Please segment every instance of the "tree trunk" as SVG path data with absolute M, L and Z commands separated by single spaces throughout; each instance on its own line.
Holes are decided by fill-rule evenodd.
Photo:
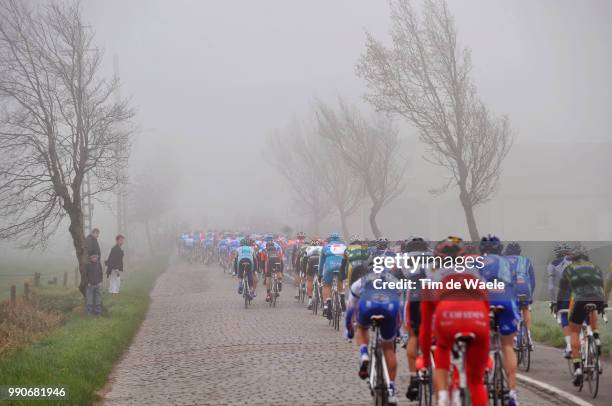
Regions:
M 154 254 L 154 249 L 151 237 L 150 230 L 149 222 L 150 221 L 146 220 L 144 222 L 145 227 L 145 231 L 149 248 L 152 255 Z
M 342 210 L 339 210 L 340 220 L 341 222 L 342 232 L 345 240 L 348 242 L 349 236 L 350 238 L 349 232 L 346 213 Z
M 73 244 L 81 278 L 79 286 L 79 290 L 85 297 L 86 280 L 85 276 L 86 266 L 88 261 L 85 243 L 85 238 L 83 224 L 83 216 L 80 207 L 65 208 L 68 211 L 70 220 L 69 231 L 73 241 Z
M 478 242 L 480 239 L 480 235 L 477 226 L 474 213 L 474 208 L 467 195 L 467 192 L 461 188 L 460 196 L 460 200 L 462 204 L 464 211 L 467 225 L 470 237 L 473 242 Z
M 381 234 L 381 233 L 376 221 L 376 217 L 379 212 L 382 206 L 378 203 L 374 203 L 371 208 L 369 216 L 369 222 L 375 239 L 376 239 L 380 238 Z

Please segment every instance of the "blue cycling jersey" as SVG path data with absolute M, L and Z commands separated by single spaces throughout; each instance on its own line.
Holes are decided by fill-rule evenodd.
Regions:
M 501 303 L 512 301 L 516 301 L 515 288 L 517 281 L 516 271 L 511 267 L 509 261 L 505 258 L 501 256 L 493 254 L 488 254 L 483 257 L 483 262 L 484 264 L 480 271 L 481 276 L 488 282 L 498 281 L 504 283 L 504 288 L 496 290 L 489 290 L 489 300 L 491 304 Z
M 512 255 L 510 256 L 506 256 L 511 268 L 516 274 L 517 280 L 515 290 L 517 295 L 527 295 L 529 300 L 531 301 L 536 282 L 533 266 L 529 258 L 518 255 Z

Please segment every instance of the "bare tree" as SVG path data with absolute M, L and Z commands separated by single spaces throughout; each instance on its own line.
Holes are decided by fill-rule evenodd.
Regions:
M 87 260 L 84 239 L 82 202 L 83 196 L 82 185 L 86 175 L 91 177 L 91 195 L 102 198 L 100 194 L 113 190 L 121 180 L 117 175 L 117 168 L 126 167 L 129 153 L 129 130 L 127 125 L 133 114 L 126 101 L 113 101 L 112 95 L 118 85 L 118 79 L 108 81 L 98 77 L 103 53 L 93 45 L 94 33 L 83 23 L 79 3 L 54 4 L 33 6 L 17 0 L 1 0 L 0 5 L 0 99 L 3 106 L 0 117 L 0 218 L 0 239 L 21 240 L 22 245 L 32 247 L 44 244 L 57 229 L 62 220 L 67 217 L 76 256 L 82 271 Z
M 391 5 L 393 28 L 391 33 L 392 45 L 389 49 L 367 33 L 366 50 L 357 67 L 358 75 L 366 80 L 369 91 L 365 98 L 378 110 L 401 115 L 419 130 L 420 138 L 428 147 L 427 160 L 449 170 L 449 182 L 433 193 L 443 193 L 453 184 L 459 187 L 459 197 L 464 210 L 470 237 L 476 241 L 479 236 L 473 208 L 491 198 L 494 194 L 500 173 L 502 162 L 512 145 L 512 135 L 507 117 L 495 117 L 478 97 L 476 88 L 470 79 L 472 63 L 469 50 L 459 45 L 453 18 L 444 0 L 425 0 L 423 14 L 421 20 L 409 0 L 393 0 Z
M 320 224 L 331 212 L 333 207 L 324 185 L 320 180 L 319 156 L 317 156 L 315 145 L 316 140 L 309 136 L 304 123 L 295 118 L 286 129 L 273 133 L 268 139 L 268 148 L 266 149 L 264 158 L 272 165 L 285 180 L 292 190 L 297 204 L 311 217 L 312 233 L 318 234 Z
M 369 221 L 373 234 L 377 238 L 382 235 L 375 218 L 383 207 L 402 193 L 404 188 L 402 182 L 406 167 L 399 154 L 400 141 L 398 131 L 387 116 L 380 114 L 373 115 L 371 120 L 366 120 L 357 109 L 349 105 L 339 97 L 338 106 L 335 110 L 320 100 L 315 103 L 315 109 L 318 120 L 318 127 L 319 135 L 330 142 L 334 150 L 347 166 L 358 178 L 371 202 Z
M 136 175 L 129 203 L 129 216 L 130 220 L 143 225 L 145 234 L 150 252 L 154 254 L 159 247 L 163 237 L 159 232 L 167 232 L 168 225 L 167 216 L 173 208 L 173 200 L 177 187 L 178 170 L 174 160 L 168 158 L 168 148 L 150 159 L 157 164 Z
M 319 138 L 317 134 L 314 132 L 310 135 L 317 138 L 315 151 L 320 158 L 319 169 L 319 179 L 337 212 L 339 216 L 343 235 L 347 240 L 350 236 L 348 222 L 349 216 L 353 214 L 359 206 L 363 198 L 363 186 L 360 178 L 354 176 L 344 160 L 338 156 L 332 144 L 328 140 Z

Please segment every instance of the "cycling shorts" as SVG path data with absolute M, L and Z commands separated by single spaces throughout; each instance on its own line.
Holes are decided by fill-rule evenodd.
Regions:
M 380 315 L 384 316 L 381 327 L 381 336 L 384 341 L 389 341 L 394 340 L 401 323 L 400 318 L 401 306 L 398 298 L 392 295 L 374 291 L 365 291 L 359 300 L 356 318 L 357 323 L 360 327 L 367 328 L 371 325 L 371 316 Z
M 347 279 L 349 280 L 349 287 L 351 285 L 362 277 L 368 272 L 367 265 L 364 261 L 355 261 L 352 263 L 349 262 Z
M 340 276 L 340 268 L 339 264 L 337 265 L 327 266 L 326 265 L 324 270 L 323 271 L 322 279 L 324 284 L 328 285 L 332 284 L 333 280 L 334 273 L 338 274 L 338 280 L 341 281 Z
M 310 256 L 312 257 L 308 257 L 306 265 L 306 275 L 310 277 L 314 276 L 317 273 L 318 269 L 319 257 L 317 256 Z
M 282 263 L 279 258 L 276 262 L 271 262 L 274 260 L 269 260 L 267 266 L 268 267 L 264 267 L 264 274 L 266 277 L 270 277 L 272 273 L 276 270 L 276 273 L 282 273 L 283 271 L 282 267 Z
M 517 332 L 518 328 L 518 323 L 520 319 L 518 308 L 516 301 L 492 301 L 489 305 L 503 306 L 503 309 L 496 312 L 495 315 L 495 320 L 499 327 L 500 333 L 503 336 L 511 335 Z
M 603 310 L 603 301 L 591 301 L 578 301 L 570 303 L 568 320 L 573 323 L 582 325 L 583 322 L 587 321 L 589 314 L 585 309 L 585 305 L 589 303 L 596 304 L 597 308 L 596 310 L 599 311 Z
M 532 297 L 531 290 L 528 285 L 524 284 L 518 284 L 515 288 L 516 295 L 519 308 L 524 305 L 531 305 L 533 302 Z M 527 299 L 520 301 L 518 300 L 518 295 L 525 295 Z
M 408 298 L 405 303 L 404 316 L 407 327 L 412 329 L 417 338 L 419 334 L 419 328 L 421 321 L 421 310 L 420 301 L 413 301 Z
M 472 396 L 472 405 L 487 405 L 487 394 L 484 382 L 485 369 L 489 357 L 490 331 L 488 310 L 484 301 L 443 301 L 437 305 L 434 317 L 433 334 L 436 338 L 436 347 L 434 351 L 435 368 L 450 370 L 451 351 L 453 346 L 456 333 L 474 333 L 474 340 L 467 345 L 465 361 L 467 382 Z
M 247 277 L 249 285 L 252 286 L 253 284 L 253 269 L 252 263 L 253 262 L 248 259 L 244 258 L 239 261 L 238 266 L 238 277 L 242 279 L 244 276 L 243 272 L 245 268 L 247 272 Z

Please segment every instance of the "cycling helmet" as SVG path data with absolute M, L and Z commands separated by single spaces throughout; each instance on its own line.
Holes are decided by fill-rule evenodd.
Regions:
M 516 242 L 512 242 L 507 245 L 507 246 L 504 252 L 504 255 L 520 255 L 522 251 L 521 245 Z
M 266 243 L 266 249 L 276 248 L 275 247 L 275 245 L 273 241 L 269 241 L 267 242 Z
M 567 254 L 570 260 L 574 261 L 583 260 L 588 260 L 589 258 L 588 251 L 585 247 L 580 244 L 577 244 L 577 245 L 571 248 L 570 252 Z
M 439 242 L 434 249 L 434 255 L 438 257 L 444 258 L 449 257 L 453 257 L 453 258 L 462 256 L 464 253 L 463 246 L 463 242 L 448 238 Z
M 429 245 L 427 241 L 422 237 L 415 236 L 408 240 L 404 241 L 401 248 L 402 252 L 410 252 L 425 251 L 429 250 Z
M 301 231 L 297 233 L 297 239 L 300 240 L 304 240 L 306 236 L 304 232 L 302 231 Z
M 389 244 L 389 240 L 381 237 L 376 242 L 376 248 L 379 250 L 385 250 L 387 249 Z
M 464 255 L 464 250 L 462 240 L 450 237 L 437 243 L 434 249 L 434 255 L 438 257 L 444 258 L 449 257 L 458 257 Z
M 488 234 L 487 236 L 483 236 L 480 242 L 480 250 L 482 254 L 501 254 L 503 250 L 503 245 L 501 241 L 498 237 L 494 235 Z
M 563 257 L 569 254 L 572 250 L 572 248 L 567 243 L 563 242 L 558 242 L 553 249 L 553 251 L 556 257 L 559 258 Z
M 352 244 L 357 244 L 361 243 L 362 240 L 360 236 L 356 234 L 350 236 L 349 241 Z
M 321 246 L 323 245 L 321 240 L 319 239 L 312 239 L 310 243 L 311 246 Z
M 331 232 L 328 236 L 326 240 L 327 242 L 336 241 L 340 239 L 340 237 L 338 233 L 336 232 Z
M 249 245 L 248 239 L 244 238 L 243 237 L 240 241 L 240 246 L 245 246 Z

